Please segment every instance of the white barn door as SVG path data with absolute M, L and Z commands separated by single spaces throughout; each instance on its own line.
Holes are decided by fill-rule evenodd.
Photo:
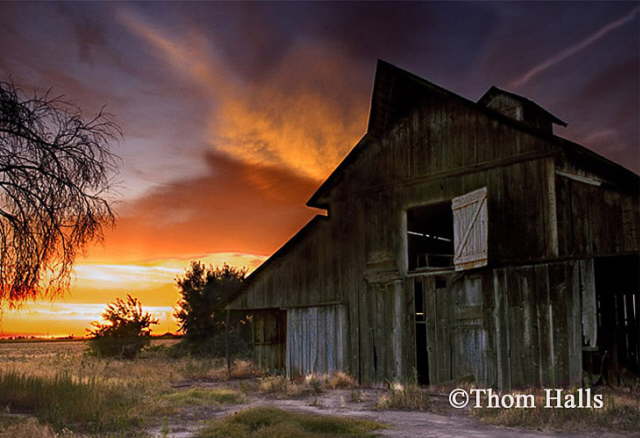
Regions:
M 454 230 L 454 265 L 456 271 L 460 271 L 485 266 L 488 262 L 488 224 L 487 201 L 487 187 L 479 189 L 453 199 L 452 203 Z

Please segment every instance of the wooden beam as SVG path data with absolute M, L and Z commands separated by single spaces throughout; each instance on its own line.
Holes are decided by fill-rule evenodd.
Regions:
M 556 170 L 555 173 L 560 176 L 561 176 L 583 183 L 595 186 L 602 186 L 602 181 L 592 178 L 580 175 L 574 174 L 559 170 Z

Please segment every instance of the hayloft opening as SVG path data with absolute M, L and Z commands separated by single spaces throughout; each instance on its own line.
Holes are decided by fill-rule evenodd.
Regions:
M 453 243 L 453 215 L 450 201 L 407 209 L 407 234 L 408 264 L 409 270 L 444 268 L 453 267 L 454 248 Z

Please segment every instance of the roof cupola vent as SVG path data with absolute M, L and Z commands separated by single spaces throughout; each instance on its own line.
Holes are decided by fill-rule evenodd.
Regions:
M 478 104 L 498 112 L 506 116 L 524 123 L 534 128 L 542 130 L 546 132 L 553 133 L 553 124 L 557 124 L 563 126 L 567 126 L 566 122 L 561 120 L 534 102 L 526 98 L 496 87 L 492 87 L 479 99 Z

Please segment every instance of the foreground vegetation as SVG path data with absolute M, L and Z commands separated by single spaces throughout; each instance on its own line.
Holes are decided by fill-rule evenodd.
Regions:
M 314 437 L 372 436 L 382 425 L 348 418 L 353 410 L 378 411 L 380 416 L 391 423 L 389 410 L 431 411 L 450 415 L 452 411 L 445 399 L 451 388 L 390 385 L 386 390 L 361 388 L 353 378 L 341 372 L 321 376 L 313 375 L 293 381 L 281 376 L 261 375 L 249 361 L 235 360 L 228 375 L 225 359 L 220 358 L 181 356 L 175 354 L 176 340 L 154 340 L 134 361 L 86 355 L 87 342 L 44 342 L 0 343 L 0 438 L 45 437 L 155 437 L 188 424 L 188 433 L 199 433 L 203 437 Z M 610 431 L 633 432 L 640 430 L 640 397 L 636 394 L 610 389 L 602 389 L 605 396 L 603 409 L 544 409 L 539 401 L 536 409 L 475 409 L 470 413 L 485 423 L 530 429 L 569 431 Z M 265 403 L 309 409 L 326 406 L 344 408 L 345 415 L 338 418 L 260 407 L 229 415 L 247 406 Z M 199 422 L 216 416 L 221 419 L 205 424 Z M 433 391 L 446 397 L 432 396 Z
M 333 437 L 372 437 L 374 431 L 383 429 L 384 425 L 373 421 L 358 419 L 287 411 L 280 409 L 268 407 L 259 407 L 245 410 L 231 416 L 211 422 L 209 426 L 202 430 L 197 436 L 201 438 L 315 438 Z
M 227 390 L 182 389 L 173 387 L 181 382 L 199 380 L 214 381 L 228 379 L 223 359 L 180 357 L 171 357 L 171 347 L 176 341 L 153 341 L 153 345 L 135 360 L 124 360 L 86 355 L 87 342 L 23 343 L 0 343 L 0 433 L 18 437 L 24 428 L 24 437 L 48 436 L 47 431 L 70 434 L 74 433 L 104 436 L 129 436 L 144 435 L 145 428 L 162 422 L 163 416 L 174 414 L 184 406 L 205 405 L 213 407 L 225 404 L 243 402 L 244 396 L 240 393 Z M 255 371 L 248 362 L 236 361 L 231 370 L 233 376 L 248 377 Z M 40 424 L 25 420 L 25 415 L 37 418 Z
M 87 342 L 17 343 L 0 343 L 0 438 L 69 437 L 92 436 L 108 437 L 161 436 L 168 418 L 188 418 L 195 413 L 204 419 L 227 406 L 244 404 L 251 395 L 275 399 L 305 398 L 336 389 L 351 389 L 357 386 L 351 377 L 343 373 L 321 376 L 313 376 L 294 382 L 280 376 L 261 376 L 249 361 L 234 360 L 229 374 L 223 358 L 175 356 L 176 340 L 156 340 L 133 361 L 87 354 Z M 221 428 L 232 428 L 246 434 L 232 436 L 277 436 L 270 433 L 286 433 L 287 437 L 313 437 L 368 436 L 381 425 L 354 420 L 319 417 L 310 414 L 304 415 L 280 413 L 264 426 L 255 429 L 237 422 L 246 418 L 258 418 L 266 412 L 258 409 L 254 414 L 233 417 L 235 421 L 211 423 L 206 429 L 208 434 L 220 433 Z M 324 421 L 329 432 L 323 432 Z M 160 431 L 150 434 L 149 430 Z

